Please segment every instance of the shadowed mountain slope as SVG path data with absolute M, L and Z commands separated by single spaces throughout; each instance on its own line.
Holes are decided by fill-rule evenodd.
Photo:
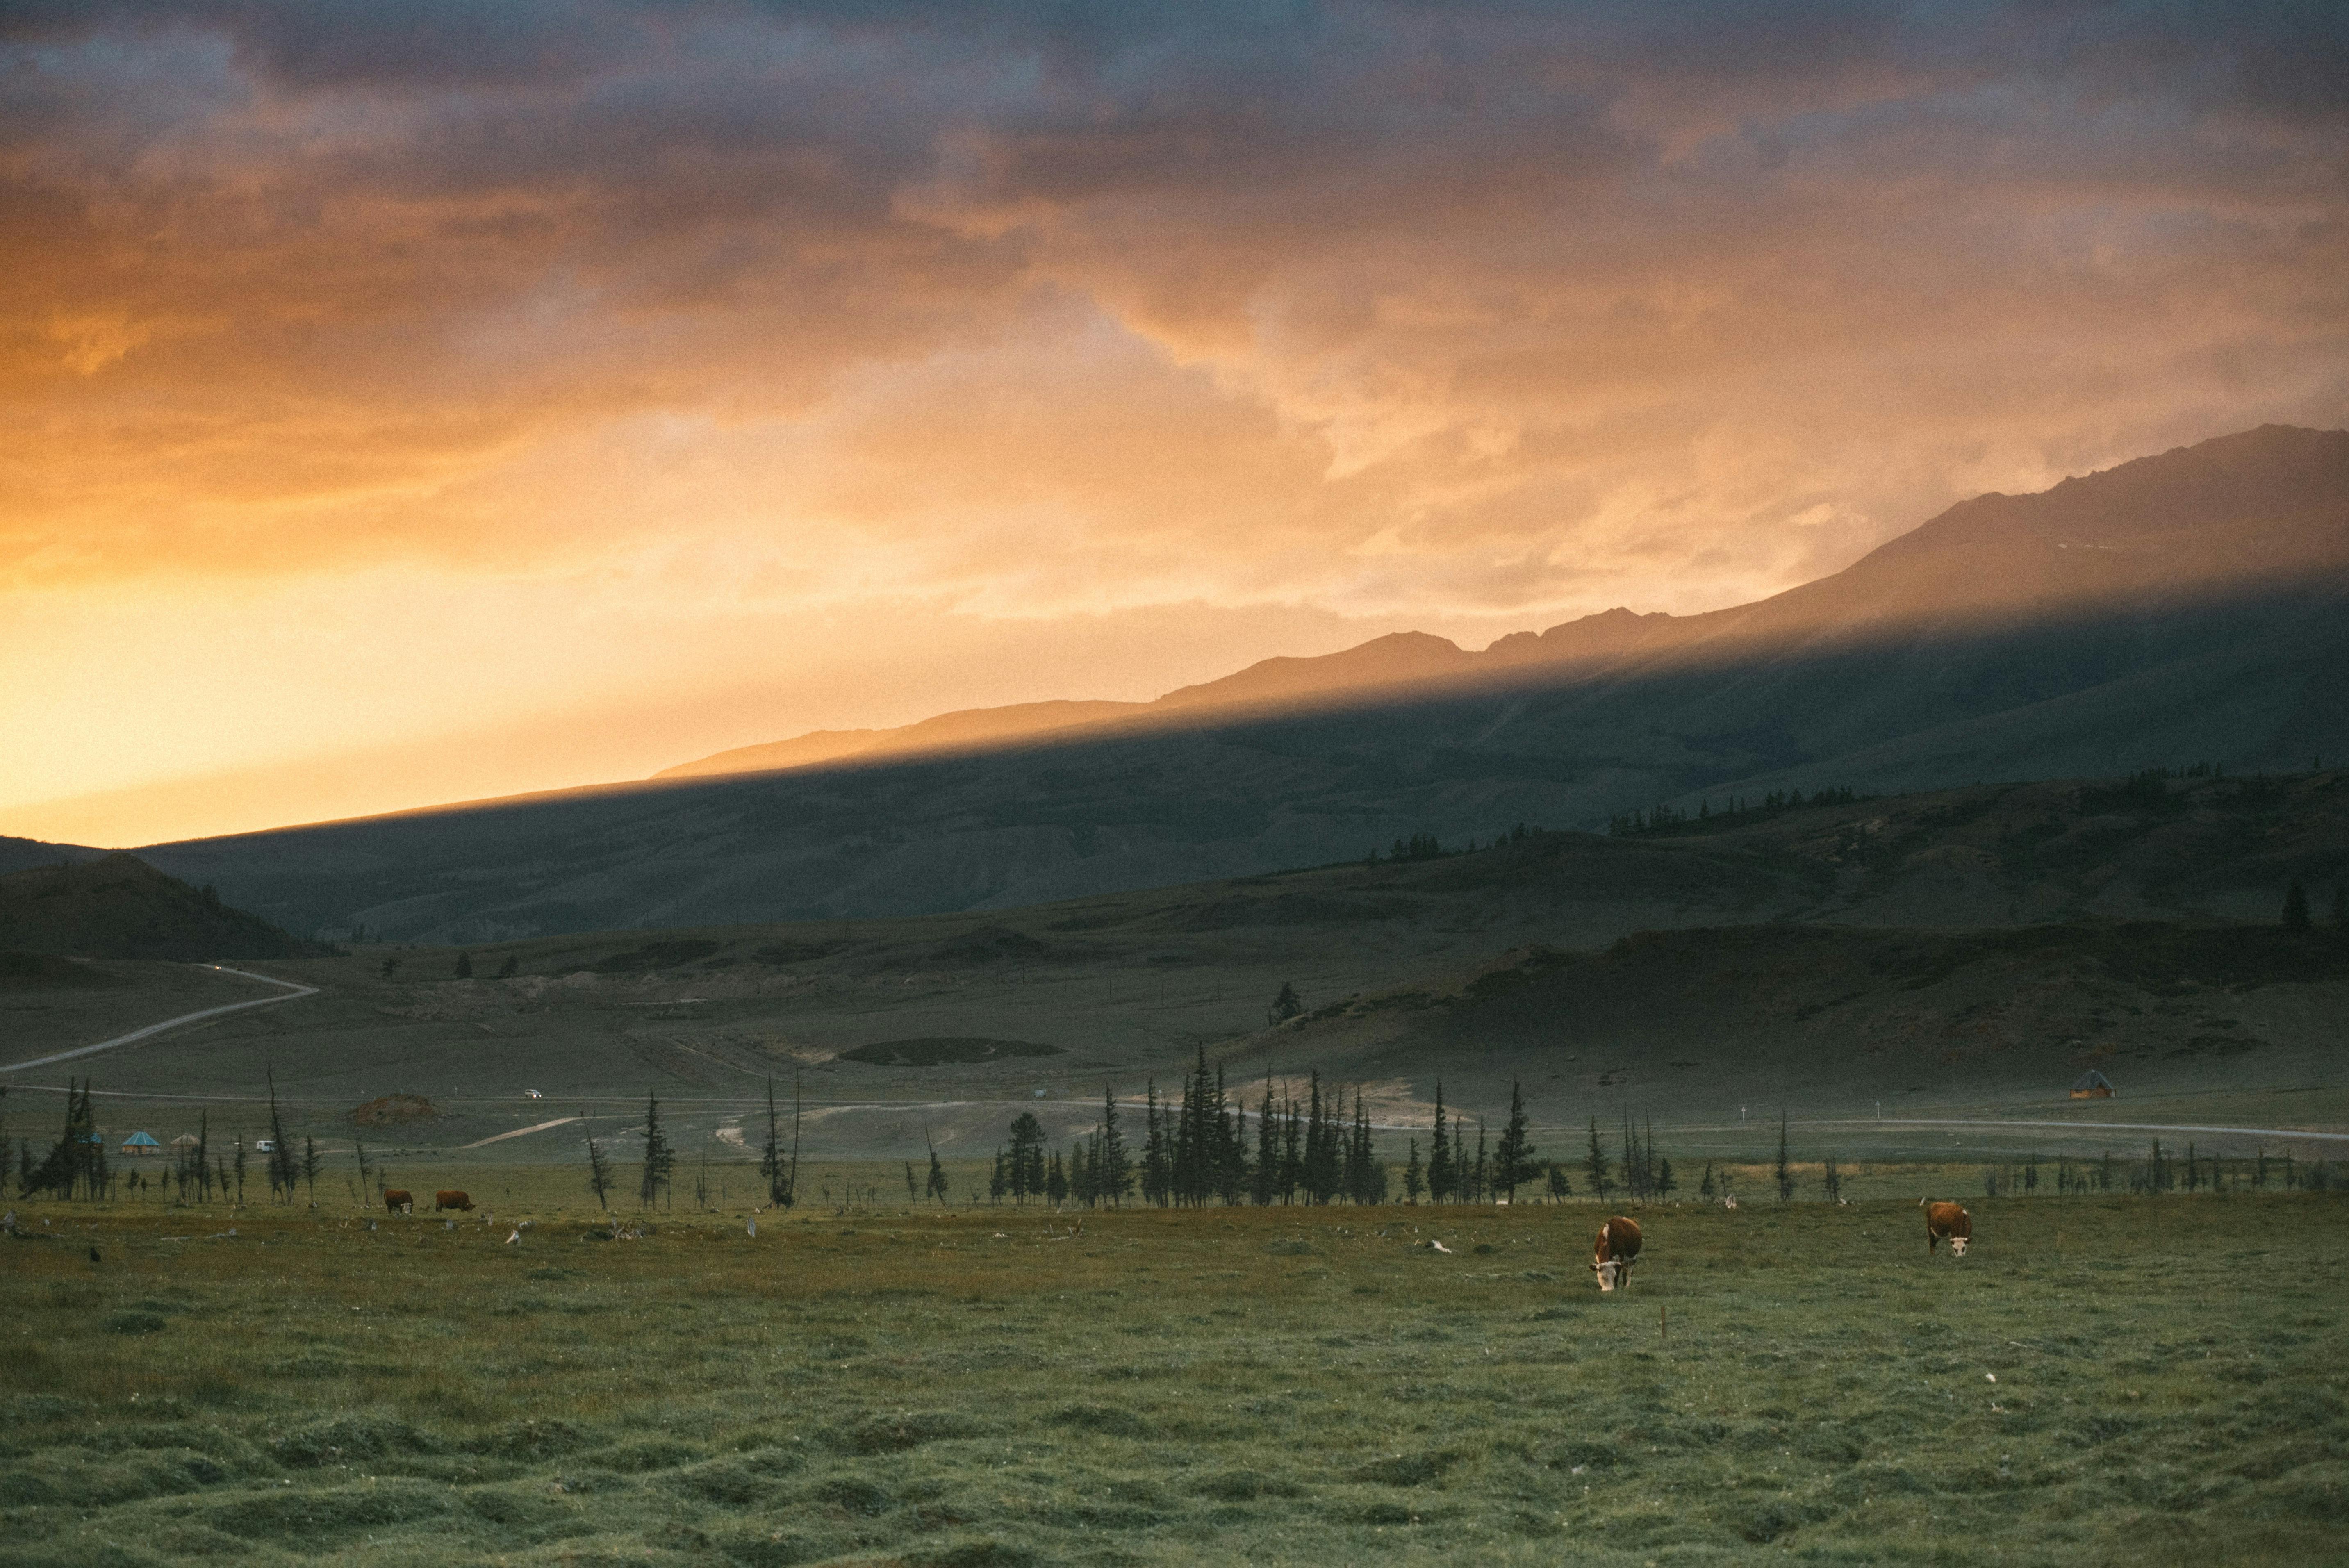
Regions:
M 258 917 L 222 903 L 212 890 L 192 888 L 129 855 L 118 853 L 79 863 L 43 867 L 0 875 L 0 949 L 26 954 L 127 959 L 205 960 L 305 957 L 322 954 L 324 947 L 292 936 Z
M 1839 784 L 1888 792 L 2012 778 L 2122 774 L 2154 764 L 2222 763 L 2231 769 L 2303 769 L 2349 750 L 2349 434 L 2267 428 L 2064 483 L 2040 496 L 1967 501 L 1840 573 L 1757 604 L 1696 617 L 1600 615 L 1471 655 L 1437 638 L 1387 638 L 1326 661 L 1275 661 L 1105 722 L 1082 722 L 1001 746 L 574 792 L 153 849 L 148 857 L 301 931 L 367 927 L 392 936 L 469 940 L 592 929 L 992 908 L 1352 859 L 1415 833 L 1484 840 L 1519 822 L 1591 827 L 1630 809 Z
M 81 862 L 103 857 L 109 851 L 99 849 L 77 845 L 53 843 L 34 840 L 0 836 L 0 874 L 38 867 Z

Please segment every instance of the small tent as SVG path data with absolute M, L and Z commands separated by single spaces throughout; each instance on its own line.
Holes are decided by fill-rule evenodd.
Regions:
M 137 1156 L 160 1156 L 163 1147 L 143 1130 L 130 1134 L 120 1146 L 120 1152 L 125 1155 Z
M 2116 1092 L 2111 1082 L 2100 1070 L 2091 1068 L 2082 1074 L 2071 1088 L 2070 1099 L 2110 1098 Z

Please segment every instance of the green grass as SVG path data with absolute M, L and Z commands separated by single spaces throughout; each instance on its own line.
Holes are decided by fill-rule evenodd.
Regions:
M 1596 1207 L 1230 1211 L 1054 1216 L 1036 1210 L 785 1216 L 656 1215 L 642 1239 L 614 1241 L 575 1206 L 505 1246 L 506 1227 L 252 1207 L 238 1213 L 58 1203 L 19 1212 L 54 1242 L 0 1242 L 0 1563 L 226 1562 L 800 1563 L 2308 1563 L 2341 1560 L 2337 1522 L 2349 1498 L 2348 1203 L 2334 1195 L 1971 1202 L 1979 1243 L 1963 1263 L 1927 1258 L 1912 1203 L 1653 1210 L 1633 1292 L 1601 1297 L 1586 1269 Z

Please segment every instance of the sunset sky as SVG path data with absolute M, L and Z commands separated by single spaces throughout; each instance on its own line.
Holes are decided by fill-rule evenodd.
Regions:
M 1323 653 L 1407 627 L 1475 645 L 1611 606 L 1687 612 L 1749 600 L 1837 569 L 1966 494 L 2020 490 L 2259 423 L 2349 424 L 2349 6 L 2312 5 L 1415 5 L 288 3 L 90 4 L 0 7 L 0 833 L 118 845 L 641 775 L 725 747 L 1041 696 L 1146 697 L 1274 654 Z

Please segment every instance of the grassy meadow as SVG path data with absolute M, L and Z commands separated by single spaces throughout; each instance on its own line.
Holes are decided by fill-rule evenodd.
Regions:
M 1095 1212 L 883 1208 L 779 1214 L 626 1212 L 643 1235 L 621 1240 L 548 1170 L 523 1201 L 537 1222 L 508 1245 L 513 1216 L 369 1218 L 345 1205 L 204 1210 L 119 1202 L 20 1206 L 27 1240 L 0 1241 L 0 1561 L 16 1564 L 305 1562 L 581 1563 L 2312 1563 L 2338 1561 L 2349 1471 L 2349 1200 L 2310 1193 L 1967 1200 L 1978 1238 L 1966 1260 L 1927 1256 L 1914 1198 L 1795 1203 L 1644 1210 L 1649 1246 L 1629 1295 L 1600 1295 L 1586 1266 L 1595 1205 Z

